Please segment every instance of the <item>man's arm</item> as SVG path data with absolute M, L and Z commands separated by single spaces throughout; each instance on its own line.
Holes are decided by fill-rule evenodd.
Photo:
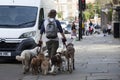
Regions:
M 41 26 L 40 33 L 40 40 L 42 40 L 42 36 L 44 32 L 45 34 L 44 22 L 43 23 Z
M 59 31 L 64 39 L 66 39 L 65 35 L 64 35 L 62 27 L 59 21 L 57 20 L 56 19 L 57 26 L 59 30 Z
M 66 39 L 65 35 L 63 34 L 65 33 L 61 33 L 62 37 L 65 39 Z

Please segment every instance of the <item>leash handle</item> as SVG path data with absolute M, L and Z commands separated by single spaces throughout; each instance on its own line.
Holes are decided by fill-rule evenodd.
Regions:
M 39 46 L 37 49 L 37 54 L 38 54 L 42 52 L 42 48 L 43 42 L 41 41 L 40 40 L 37 46 Z M 39 48 L 40 48 L 40 49 L 39 50 Z
M 66 42 L 63 42 L 63 50 L 65 45 L 66 49 L 67 47 Z
M 66 46 L 66 39 L 62 38 L 63 47 L 65 45 L 65 47 L 68 47 Z M 64 47 L 63 48 L 64 48 Z

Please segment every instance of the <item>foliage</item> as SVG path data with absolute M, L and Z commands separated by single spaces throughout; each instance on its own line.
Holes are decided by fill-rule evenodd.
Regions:
M 84 17 L 83 15 L 84 20 L 87 20 L 95 17 L 93 16 L 96 14 L 98 14 L 99 18 L 100 17 L 100 13 L 101 9 L 98 3 L 92 4 L 94 3 L 90 3 L 86 4 L 86 9 L 83 13 Z
M 89 19 L 90 19 L 91 14 L 89 13 L 91 12 L 85 11 L 83 14 L 83 18 L 85 21 Z
M 57 13 L 58 18 L 62 18 L 63 15 L 61 11 Z
M 93 5 L 90 3 L 89 2 L 86 6 L 86 9 L 83 14 L 84 14 L 84 19 L 87 20 L 94 17 L 94 12 Z
M 108 21 L 111 22 L 112 20 L 112 15 L 113 9 L 109 9 L 108 16 Z

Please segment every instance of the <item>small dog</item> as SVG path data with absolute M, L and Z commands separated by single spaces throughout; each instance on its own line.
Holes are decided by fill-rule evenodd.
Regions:
M 61 57 L 59 53 L 58 53 L 52 57 L 51 60 L 51 69 L 50 73 L 57 73 L 58 70 L 61 70 L 62 65 L 62 61 Z
M 16 60 L 21 61 L 22 61 L 23 68 L 23 72 L 25 75 L 27 71 L 28 72 L 30 68 L 30 65 L 32 57 L 37 55 L 39 50 L 40 50 L 40 47 L 38 46 L 33 49 L 27 50 L 22 51 L 21 55 L 17 55 L 16 58 Z
M 41 65 L 42 61 L 46 58 L 45 57 L 44 53 L 39 53 L 37 57 L 38 61 L 39 66 L 38 64 L 39 68 L 40 72 L 41 70 Z
M 49 58 L 46 58 L 42 61 L 41 66 L 42 74 L 45 75 L 49 74 L 48 73 L 48 69 L 49 71 L 50 65 Z
M 65 72 L 66 70 L 67 72 L 67 60 L 65 54 L 61 53 L 63 52 L 57 52 L 60 54 L 62 61 L 62 65 L 61 70 Z
M 39 53 L 38 55 L 33 57 L 31 61 L 32 74 L 33 74 L 37 75 L 41 70 L 41 64 L 43 61 L 45 57 L 43 53 Z
M 32 73 L 33 74 L 37 75 L 39 72 L 38 68 L 39 64 L 38 59 L 36 56 L 34 56 L 31 61 L 31 65 Z

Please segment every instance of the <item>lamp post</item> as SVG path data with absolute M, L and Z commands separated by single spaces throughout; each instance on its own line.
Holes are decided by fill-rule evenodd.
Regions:
M 82 38 L 82 0 L 78 0 L 79 9 L 78 13 L 79 11 L 78 19 L 79 17 L 79 33 L 78 40 L 81 40 Z

